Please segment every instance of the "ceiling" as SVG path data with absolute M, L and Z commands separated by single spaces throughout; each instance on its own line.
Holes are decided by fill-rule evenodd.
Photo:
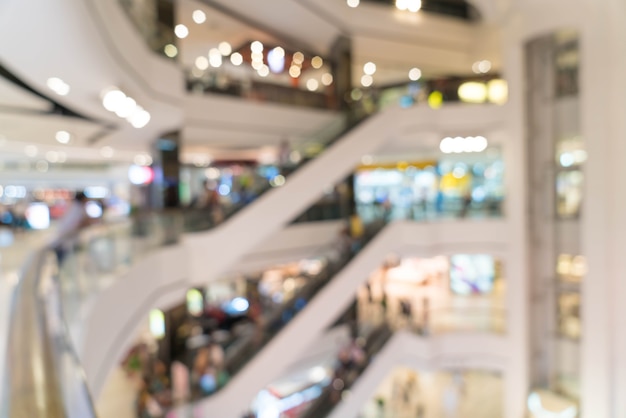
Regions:
M 0 78 L 0 145 L 5 155 L 23 152 L 23 143 L 36 144 L 41 151 L 61 149 L 68 153 L 68 158 L 103 158 L 98 150 L 105 146 L 115 148 L 117 156 L 127 158 L 146 150 L 158 135 L 183 125 L 190 147 L 204 146 L 217 152 L 224 147 L 248 151 L 276 144 L 281 137 L 304 138 L 329 121 L 328 115 L 318 116 L 313 112 L 305 118 L 275 118 L 276 125 L 257 130 L 248 116 L 228 125 L 221 124 L 207 125 L 218 119 L 215 110 L 195 116 L 194 120 L 204 119 L 204 124 L 190 123 L 181 73 L 174 63 L 149 52 L 115 2 L 85 2 L 81 0 L 41 0 L 37 2 L 37 13 L 32 13 L 33 4 L 17 0 L 4 0 L 0 5 L 0 36 L 4 39 L 20 39 L 20 42 L 0 42 L 0 62 L 31 87 L 69 109 L 79 110 L 86 118 L 50 114 L 54 106 L 50 100 L 18 87 Z M 181 61 L 188 64 L 224 40 L 236 47 L 253 39 L 302 51 L 308 56 L 315 54 L 326 56 L 336 38 L 341 35 L 350 36 L 353 42 L 354 80 L 358 83 L 364 62 L 373 61 L 378 65 L 373 82 L 381 84 L 406 81 L 409 68 L 420 67 L 425 75 L 458 74 L 471 73 L 471 64 L 478 59 L 490 59 L 497 71 L 499 63 L 499 34 L 490 26 L 427 13 L 412 14 L 398 11 L 394 8 L 366 2 L 353 10 L 342 0 L 239 0 L 180 0 L 178 18 L 190 27 L 190 36 L 181 42 Z M 102 90 L 111 86 L 120 87 L 151 113 L 152 119 L 146 128 L 136 129 L 103 108 L 101 102 Z M 69 96 L 58 96 L 46 87 L 48 77 L 60 77 L 72 87 Z M 197 8 L 204 8 L 208 21 L 200 25 L 191 22 L 191 13 Z M 72 139 L 66 146 L 54 140 L 58 130 L 70 131 Z M 172 83 L 162 83 L 166 75 Z
M 344 34 L 353 40 L 353 66 L 355 70 L 355 81 L 361 77 L 363 64 L 369 61 L 376 62 L 378 69 L 373 82 L 382 84 L 407 80 L 409 68 L 419 67 L 426 76 L 457 75 L 472 74 L 471 67 L 475 61 L 487 59 L 492 61 L 494 72 L 500 67 L 499 46 L 499 32 L 487 23 L 469 21 L 427 12 L 413 13 L 400 11 L 393 7 L 373 2 L 363 2 L 356 8 L 349 7 L 344 0 L 267 0 L 263 2 L 252 0 L 242 0 L 235 2 L 227 0 L 203 0 L 205 4 L 216 5 L 226 14 L 245 19 L 286 44 L 309 52 L 326 56 L 337 37 Z M 181 2 L 189 4 L 189 0 Z

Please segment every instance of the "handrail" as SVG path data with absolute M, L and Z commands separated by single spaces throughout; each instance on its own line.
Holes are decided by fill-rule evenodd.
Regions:
M 370 334 L 365 337 L 365 342 L 363 349 L 366 358 L 364 362 L 356 367 L 351 373 L 347 373 L 346 377 L 343 381 L 343 385 L 340 389 L 336 388 L 331 384 L 326 385 L 323 389 L 321 394 L 313 401 L 298 418 L 324 418 L 328 416 L 336 405 L 340 402 L 342 398 L 339 393 L 350 389 L 366 370 L 372 360 L 388 343 L 395 332 L 408 329 L 420 335 L 424 335 L 424 330 L 405 326 L 399 326 L 392 324 L 387 320 L 383 320 L 380 324 L 376 325 Z M 506 312 L 503 308 L 491 307 L 464 307 L 460 308 L 440 308 L 430 309 L 428 313 L 438 313 L 457 310 L 461 311 L 486 310 L 493 312 L 497 312 L 497 316 L 502 319 L 506 316 Z M 493 327 L 492 331 L 499 333 L 504 330 L 497 327 Z
M 365 361 L 357 366 L 353 371 L 357 373 L 348 373 L 342 381 L 343 384 L 342 391 L 350 390 L 351 387 L 365 370 L 371 361 L 382 349 L 386 345 L 393 335 L 393 329 L 386 323 L 384 323 L 374 329 L 370 334 L 365 337 L 365 342 L 362 348 L 365 355 Z M 332 395 L 336 390 L 331 383 L 323 388 L 322 392 L 300 416 L 299 418 L 322 418 L 328 415 L 339 400 L 339 398 Z
M 85 418 L 96 417 L 86 381 L 77 356 L 72 350 L 72 342 L 66 327 L 65 316 L 61 306 L 61 295 L 58 277 L 51 277 L 51 263 L 47 261 L 53 250 L 52 243 L 37 250 L 25 265 L 12 298 L 11 320 L 6 358 L 6 372 L 7 382 L 2 395 L 2 409 L 7 411 L 5 415 L 10 418 L 33 417 L 72 417 L 77 409 L 82 413 L 76 417 Z M 162 228 L 160 236 L 148 242 L 146 250 L 153 249 L 152 243 L 157 246 L 177 242 L 182 231 L 197 231 L 199 224 L 187 223 L 185 228 L 179 225 L 180 221 L 190 221 L 191 209 L 180 212 L 139 213 L 120 224 L 141 230 L 146 222 L 167 220 L 171 227 Z M 339 132 L 331 133 L 325 142 L 326 146 L 335 142 L 347 131 L 366 118 L 362 117 Z M 82 239 L 93 233 L 97 236 L 102 225 L 96 225 L 85 230 L 71 240 Z M 247 205 L 238 205 L 231 208 L 226 220 Z M 289 171 L 293 172 L 307 163 L 313 158 L 305 158 Z M 268 185 L 258 193 L 262 194 L 272 188 Z M 215 222 L 208 222 L 205 226 L 211 227 L 216 226 Z M 126 257 L 135 255 L 125 253 Z
M 297 314 L 303 307 L 298 304 L 302 302 L 307 304 L 317 295 L 318 291 L 355 257 L 358 251 L 348 251 L 336 262 L 327 264 L 325 269 L 302 288 L 289 300 L 265 318 L 264 323 L 250 335 L 235 343 L 226 353 L 226 363 L 224 368 L 231 377 L 244 368 L 246 364 L 276 336 L 290 321 L 284 319 L 284 314 L 288 313 L 292 316 Z M 384 221 L 371 224 L 360 242 L 361 247 L 367 245 L 385 225 Z M 188 401 L 193 402 L 200 400 L 215 393 L 205 394 L 195 392 Z M 218 386 L 217 390 L 223 388 Z
M 51 247 L 46 245 L 31 256 L 21 273 L 11 301 L 11 319 L 5 365 L 5 386 L 2 395 L 3 416 L 11 418 L 40 417 L 62 418 L 67 417 L 95 418 L 96 414 L 89 393 L 86 380 L 77 355 L 73 350 L 69 335 L 66 328 L 61 308 L 59 288 L 54 278 L 50 277 L 48 258 Z

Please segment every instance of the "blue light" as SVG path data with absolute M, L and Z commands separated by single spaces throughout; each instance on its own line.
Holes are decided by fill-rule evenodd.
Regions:
M 560 162 L 563 167 L 569 167 L 573 165 L 575 161 L 574 156 L 570 153 L 562 153 L 560 157 Z
M 221 184 L 218 189 L 218 193 L 222 196 L 226 196 L 230 193 L 231 189 L 227 184 Z
M 405 95 L 400 98 L 400 107 L 405 108 L 407 108 L 413 106 L 414 102 L 413 98 L 411 96 Z
M 284 51 L 282 55 L 275 49 L 271 49 L 268 53 L 267 57 L 268 65 L 271 71 L 275 73 L 281 73 L 284 69 L 285 62 Z

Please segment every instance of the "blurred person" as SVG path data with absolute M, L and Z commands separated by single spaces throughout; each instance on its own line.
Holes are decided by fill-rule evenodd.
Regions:
M 59 269 L 62 265 L 68 252 L 72 252 L 77 247 L 77 239 L 78 233 L 92 222 L 86 211 L 86 204 L 89 200 L 83 192 L 77 192 L 73 201 L 68 208 L 63 216 L 59 221 L 56 230 L 51 239 L 51 246 L 54 250 L 57 257 Z
M 383 289 L 382 297 L 380 302 L 382 311 L 382 317 L 383 321 L 385 321 L 387 317 L 388 307 L 388 296 L 385 289 Z
M 417 404 L 416 414 L 416 418 L 425 418 L 425 408 L 424 406 L 421 402 Z
M 472 196 L 470 191 L 468 191 L 464 194 L 462 202 L 462 207 L 459 215 L 462 219 L 463 218 L 467 217 L 472 204 Z
M 353 249 L 354 240 L 350 233 L 350 230 L 348 226 L 342 228 L 339 232 L 339 236 L 338 241 L 340 249 L 342 255 L 347 255 L 352 253 Z
M 206 395 L 210 394 L 214 392 L 218 389 L 217 370 L 212 366 L 208 366 L 204 371 L 200 378 L 199 382 L 200 388 L 202 393 Z
M 161 407 L 153 396 L 149 389 L 149 384 L 148 380 L 144 378 L 141 382 L 140 385 L 139 393 L 137 398 L 136 409 L 137 416 L 140 418 L 153 418 L 162 417 L 163 411 Z
M 444 210 L 444 206 L 445 196 L 442 190 L 438 188 L 435 201 L 435 208 L 437 215 L 439 215 L 443 214 Z
M 171 368 L 172 390 L 172 401 L 175 403 L 188 399 L 190 394 L 190 389 L 189 385 L 190 381 L 190 376 L 189 369 L 182 362 L 178 361 L 173 361 Z
M 453 384 L 451 384 L 444 390 L 442 402 L 443 401 L 444 418 L 456 418 L 459 416 L 458 413 L 460 400 L 459 391 L 457 387 Z
M 285 137 L 280 143 L 278 153 L 278 159 L 281 172 L 284 176 L 287 172 L 287 170 L 291 163 L 290 157 L 291 153 L 291 148 L 288 140 Z
M 210 361 L 212 365 L 218 369 L 222 369 L 225 365 L 225 355 L 224 350 L 221 345 L 216 343 L 209 344 L 209 349 Z
M 368 281 L 366 281 L 365 285 L 367 300 L 368 304 L 372 304 L 374 302 L 373 297 L 373 293 L 371 284 L 369 279 Z
M 193 361 L 193 364 L 190 376 L 192 388 L 197 389 L 201 389 L 201 380 L 206 370 L 209 366 L 210 362 L 210 354 L 208 348 L 201 348 L 197 353 Z
M 412 304 L 409 298 L 404 298 L 400 300 L 400 305 L 402 317 L 406 322 L 407 325 L 410 326 L 412 322 L 413 318 L 412 313 Z
M 217 185 L 215 181 L 210 181 L 205 179 L 202 184 L 202 191 L 191 205 L 194 207 L 206 210 L 212 222 L 215 224 L 221 223 L 223 219 L 223 212 Z
M 366 354 L 363 348 L 355 338 L 350 345 L 350 355 L 353 367 L 359 368 L 365 365 L 367 359 Z
M 424 297 L 422 301 L 422 311 L 421 334 L 424 335 L 428 335 L 429 331 L 429 328 L 430 302 L 428 297 Z
M 149 389 L 150 393 L 154 394 L 155 399 L 162 405 L 166 405 L 170 403 L 171 395 L 169 390 L 170 388 L 170 380 L 167 375 L 167 369 L 165 365 L 162 361 L 158 360 L 154 364 L 149 381 Z

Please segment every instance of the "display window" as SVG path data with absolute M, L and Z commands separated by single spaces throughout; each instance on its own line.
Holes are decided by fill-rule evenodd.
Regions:
M 470 212 L 487 214 L 500 212 L 500 204 L 504 197 L 504 185 L 503 180 L 504 166 L 498 158 L 482 161 L 465 162 L 452 158 L 445 158 L 437 162 L 432 161 L 411 163 L 403 163 L 360 167 L 355 175 L 355 197 L 357 212 L 362 219 L 369 221 L 383 217 L 390 219 L 421 219 L 442 216 L 465 216 Z

